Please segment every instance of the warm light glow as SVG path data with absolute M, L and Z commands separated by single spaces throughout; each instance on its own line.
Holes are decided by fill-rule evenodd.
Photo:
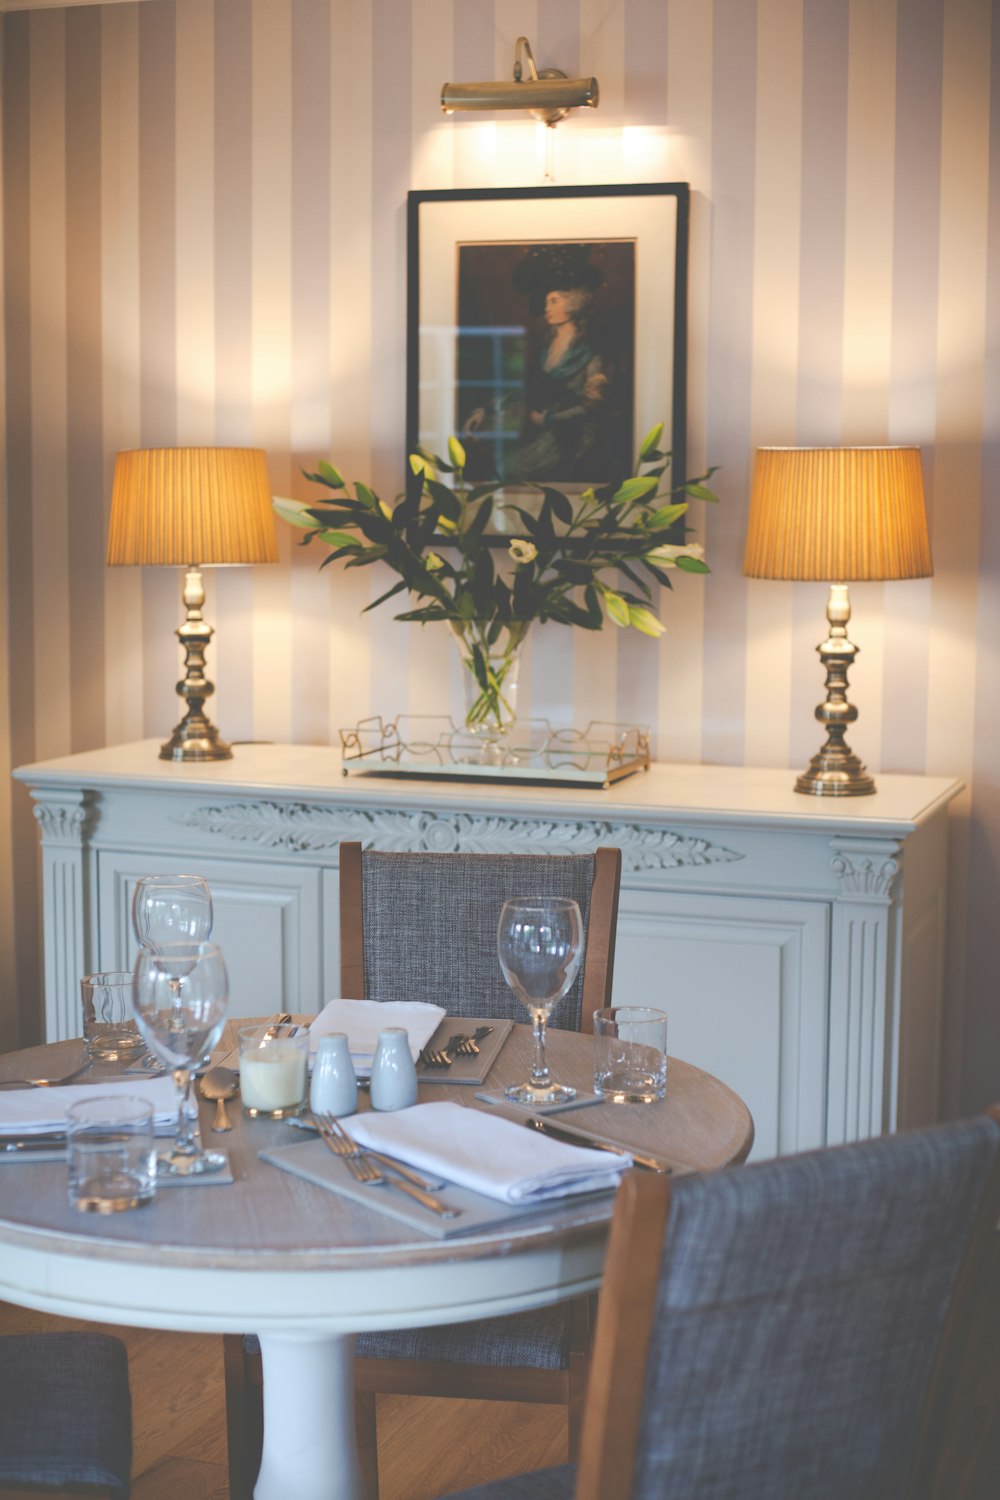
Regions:
M 110 565 L 140 564 L 194 566 L 213 564 L 278 562 L 278 554 L 266 456 L 262 450 L 227 448 L 167 448 L 131 450 L 118 453 L 115 466 L 107 558 Z
M 925 577 L 932 574 L 919 448 L 762 448 L 757 451 L 743 573 L 750 577 L 837 582 Z

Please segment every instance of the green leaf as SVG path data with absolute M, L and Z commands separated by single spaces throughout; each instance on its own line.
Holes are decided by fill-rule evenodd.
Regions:
M 645 436 L 640 445 L 638 457 L 642 460 L 655 456 L 662 456 L 656 451 L 665 426 L 662 421 L 654 425 Z
M 711 572 L 710 567 L 701 559 L 685 555 L 680 555 L 675 560 L 675 565 L 677 569 L 685 572 L 697 574 L 706 574 Z
M 355 488 L 358 501 L 367 509 L 373 510 L 378 508 L 378 498 L 374 492 L 366 485 L 359 481 L 355 483 Z
M 461 443 L 453 436 L 449 436 L 447 444 L 449 457 L 452 463 L 456 469 L 465 469 L 467 461 L 465 449 Z
M 405 589 L 406 585 L 405 581 L 401 580 L 364 608 L 361 613 L 368 612 Z
M 559 521 L 567 525 L 571 525 L 574 518 L 573 506 L 568 497 L 560 491 L 547 486 L 543 486 L 543 494 L 550 503 L 553 514 Z
M 316 533 L 319 540 L 332 547 L 359 546 L 357 538 L 346 532 L 334 530 L 324 530 Z
M 654 513 L 649 514 L 646 521 L 647 526 L 651 529 L 666 529 L 674 525 L 689 509 L 687 503 L 677 503 L 662 508 Z
M 346 482 L 338 470 L 326 461 L 320 460 L 317 464 L 317 470 L 328 485 L 335 489 L 342 489 L 346 487 Z
M 684 492 L 693 497 L 701 500 L 714 503 L 718 501 L 718 496 L 712 491 L 703 485 L 696 483 L 688 483 L 683 486 Z
M 640 499 L 656 490 L 658 481 L 655 476 L 631 477 L 622 483 L 611 498 L 613 504 L 626 504 Z

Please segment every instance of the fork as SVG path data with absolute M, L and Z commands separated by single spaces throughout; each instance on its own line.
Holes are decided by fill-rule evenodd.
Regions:
M 477 1055 L 480 1051 L 479 1042 L 494 1029 L 489 1026 L 476 1028 L 475 1034 L 454 1033 L 444 1048 L 423 1054 L 421 1060 L 424 1065 L 431 1067 L 450 1067 L 456 1055 L 465 1056 Z
M 364 1154 L 374 1158 L 416 1186 L 426 1191 L 440 1187 L 440 1182 L 427 1179 L 389 1156 L 367 1147 L 362 1147 L 350 1136 L 337 1117 L 325 1112 L 309 1111 L 321 1135 L 325 1129 L 330 1132 L 330 1138 L 327 1142 L 336 1153 L 345 1157 L 358 1157 Z
M 435 1197 L 408 1181 L 386 1176 L 372 1159 L 373 1153 L 364 1152 L 343 1130 L 338 1121 L 334 1122 L 346 1138 L 352 1150 L 344 1151 L 343 1142 L 339 1141 L 332 1125 L 326 1122 L 334 1118 L 314 1115 L 312 1115 L 322 1139 L 333 1153 L 344 1160 L 351 1174 L 358 1183 L 365 1186 L 389 1186 L 407 1194 L 428 1209 L 444 1218 L 454 1218 L 462 1211 L 450 1207 Z
M 88 1068 L 91 1060 L 87 1059 L 75 1070 L 65 1075 L 55 1078 L 41 1078 L 7 1079 L 0 1081 L 0 1088 L 41 1088 L 62 1086 L 74 1080 Z

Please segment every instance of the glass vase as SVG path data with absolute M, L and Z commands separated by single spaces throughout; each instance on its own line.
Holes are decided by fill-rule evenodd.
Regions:
M 530 621 L 514 621 L 507 623 L 485 620 L 454 620 L 449 622 L 463 666 L 464 728 L 483 745 L 485 758 L 499 758 L 500 745 L 515 721 L 521 650 L 530 625 Z

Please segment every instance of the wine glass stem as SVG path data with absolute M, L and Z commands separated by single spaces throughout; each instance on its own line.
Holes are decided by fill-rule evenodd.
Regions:
M 546 1030 L 546 1013 L 538 1010 L 533 1016 L 533 1056 L 531 1074 L 531 1082 L 534 1087 L 547 1088 L 550 1082 L 550 1076 L 546 1058 L 545 1044 Z
M 178 1097 L 178 1114 L 175 1144 L 175 1151 L 188 1155 L 195 1155 L 198 1151 L 198 1146 L 194 1136 L 188 1114 L 188 1104 L 193 1074 L 189 1068 L 175 1068 L 172 1074 Z

